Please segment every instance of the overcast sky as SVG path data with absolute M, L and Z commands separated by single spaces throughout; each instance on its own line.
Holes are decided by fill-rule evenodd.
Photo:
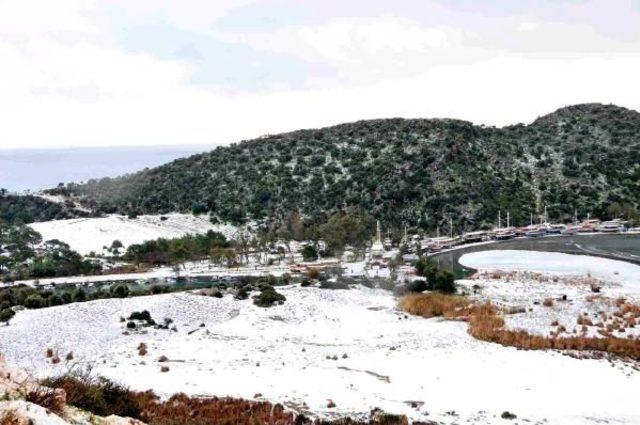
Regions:
M 640 110 L 640 1 L 610 0 L 260 0 L 104 0 L 0 0 L 0 148 L 174 144 L 222 144 L 271 133 L 378 117 L 455 117 L 493 126 L 529 121 L 565 105 L 586 102 L 613 103 Z

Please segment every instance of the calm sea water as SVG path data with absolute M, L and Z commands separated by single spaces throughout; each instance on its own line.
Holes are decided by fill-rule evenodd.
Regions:
M 183 157 L 213 149 L 211 146 L 193 145 L 179 146 L 128 147 L 106 148 L 46 149 L 24 149 L 8 150 L 0 149 L 0 188 L 5 188 L 11 191 L 20 192 L 28 190 L 32 191 L 54 187 L 59 183 L 78 182 L 85 181 L 92 178 L 112 177 L 141 170 L 147 167 L 153 167 Z

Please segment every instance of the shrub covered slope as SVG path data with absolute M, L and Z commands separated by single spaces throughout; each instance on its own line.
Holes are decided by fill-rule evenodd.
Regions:
M 500 128 L 477 126 L 468 122 L 446 119 L 391 119 L 363 121 L 314 130 L 303 130 L 246 141 L 126 176 L 70 185 L 58 190 L 86 197 L 86 203 L 101 212 L 156 213 L 175 211 L 211 212 L 214 217 L 226 221 L 285 217 L 295 211 L 322 223 L 328 214 L 349 207 L 368 212 L 385 221 L 430 229 L 448 222 L 451 215 L 458 226 L 475 227 L 494 221 L 499 209 L 511 212 L 512 224 L 528 224 L 531 213 L 542 212 L 546 204 L 552 219 L 570 218 L 576 209 L 584 215 L 589 211 L 595 216 L 636 215 L 640 196 L 640 113 L 620 107 L 597 104 L 585 104 L 563 108 L 528 125 L 521 124 Z

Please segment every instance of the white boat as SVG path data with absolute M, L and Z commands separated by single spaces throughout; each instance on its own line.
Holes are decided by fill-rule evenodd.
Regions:
M 464 233 L 463 238 L 464 243 L 467 243 L 480 242 L 488 239 L 488 232 L 486 231 L 476 231 L 472 232 Z
M 562 224 L 551 224 L 546 227 L 546 230 L 548 234 L 562 234 L 563 232 L 567 227 L 566 225 Z
M 597 231 L 605 233 L 618 233 L 624 231 L 625 227 L 623 222 L 619 220 L 613 220 L 611 221 L 606 221 L 599 224 L 596 228 Z

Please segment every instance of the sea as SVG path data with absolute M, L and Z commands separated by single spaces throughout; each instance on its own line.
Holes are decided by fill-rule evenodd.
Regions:
M 16 193 L 26 193 L 54 187 L 60 183 L 79 182 L 105 177 L 114 177 L 167 163 L 176 159 L 212 150 L 215 146 L 193 145 L 183 145 L 181 146 L 145 146 L 45 149 L 0 149 L 0 187 Z

